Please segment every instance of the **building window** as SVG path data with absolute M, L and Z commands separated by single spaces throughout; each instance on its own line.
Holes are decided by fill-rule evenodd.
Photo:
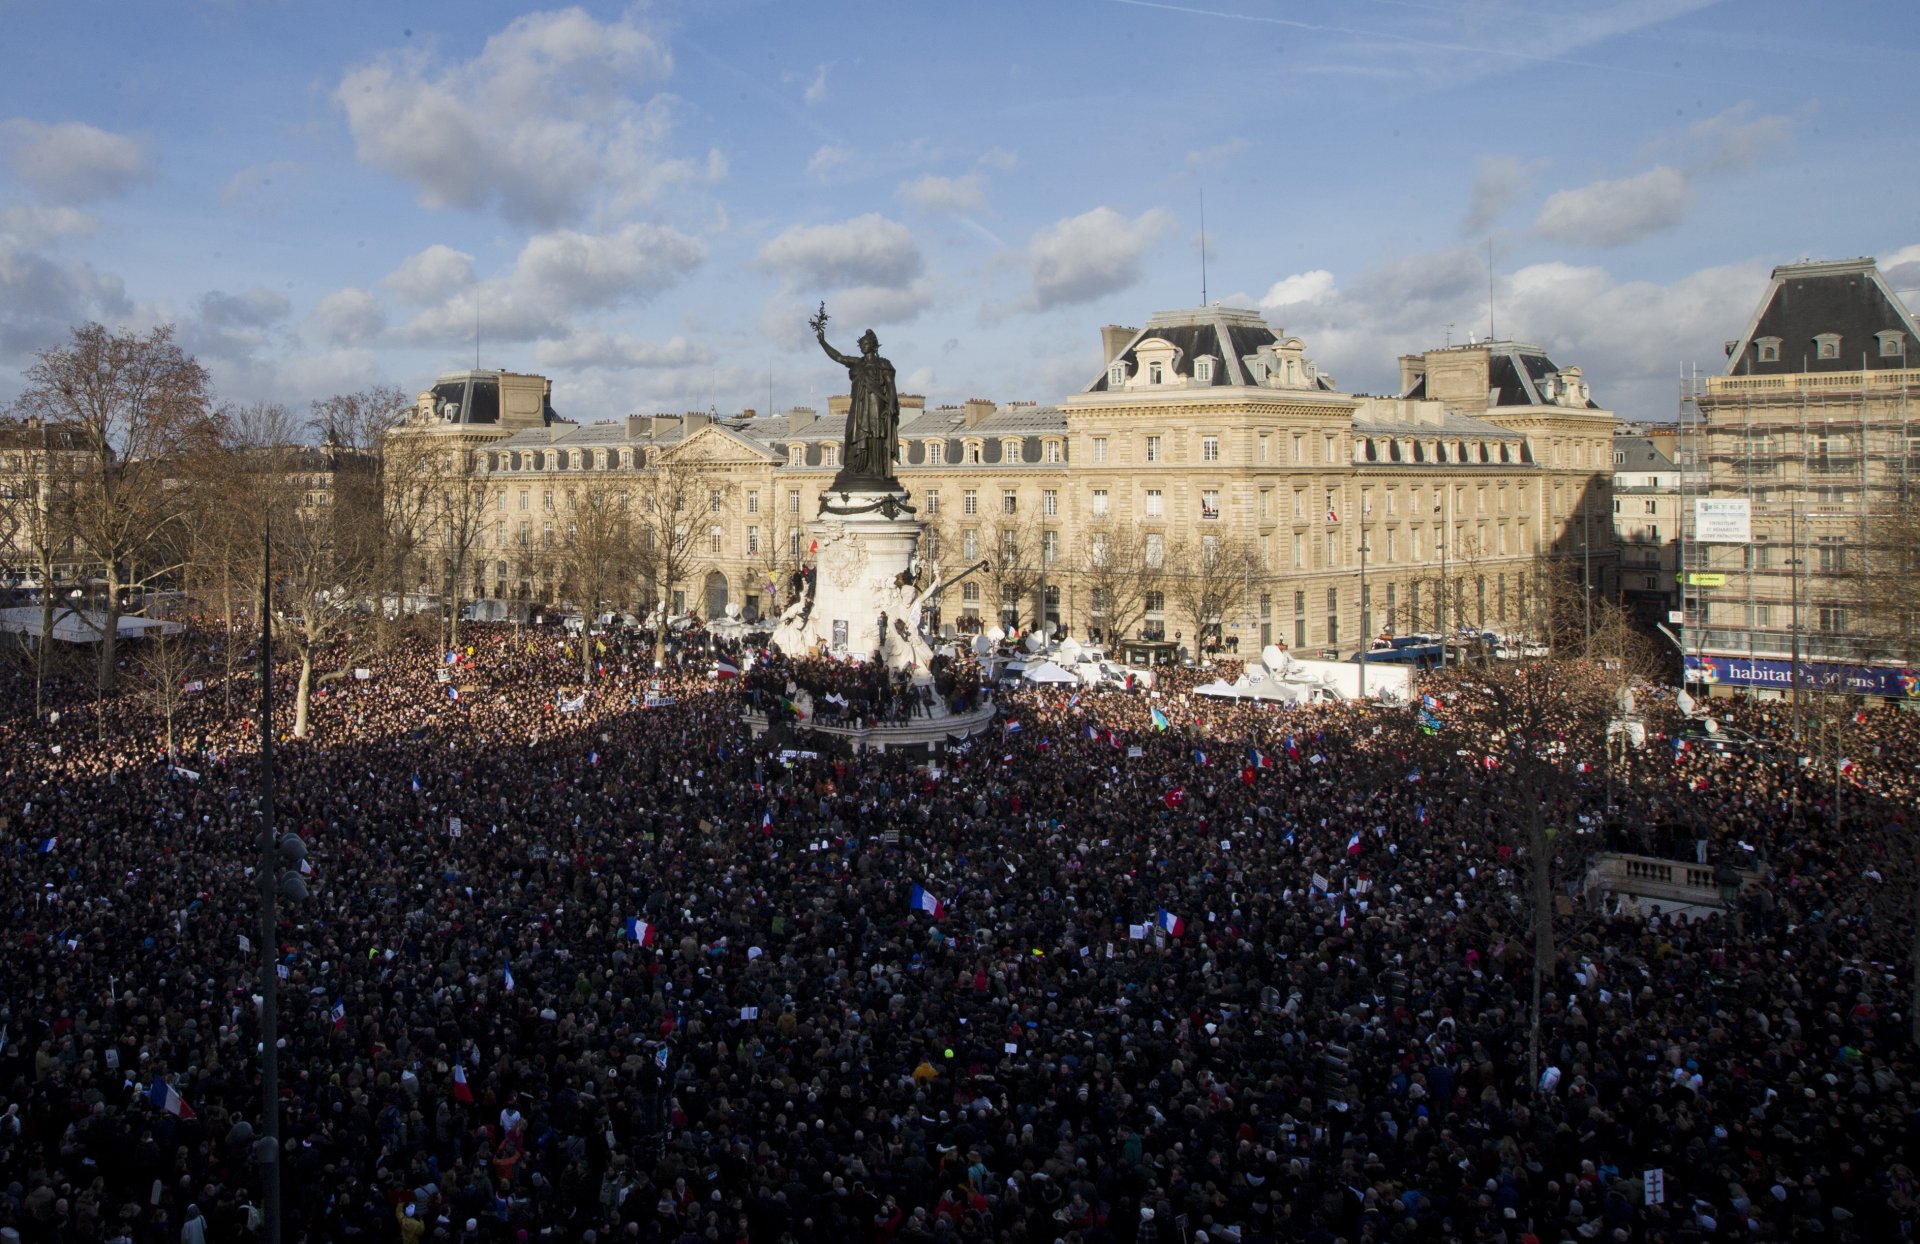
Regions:
M 709 513 L 720 513 L 722 506 L 722 493 L 718 490 L 710 490 L 709 495 Z
M 1838 359 L 1840 355 L 1840 335 L 1831 333 L 1817 334 L 1813 339 L 1815 346 L 1815 357 L 1821 359 Z
M 800 503 L 801 495 L 798 489 L 788 489 L 788 511 L 791 515 L 800 513 Z
M 1042 531 L 1041 545 L 1042 549 L 1042 561 L 1044 565 L 1051 566 L 1057 563 L 1058 557 L 1058 533 L 1051 530 Z
M 1091 513 L 1094 518 L 1106 518 L 1109 511 L 1109 495 L 1106 489 L 1094 489 L 1091 496 Z
M 1159 362 L 1151 362 L 1148 367 L 1149 375 L 1149 383 L 1153 385 L 1159 385 L 1163 383 L 1164 373 L 1164 366 Z
M 940 536 L 937 528 L 929 527 L 926 532 L 926 540 L 927 560 L 932 561 L 937 561 L 940 555 Z
M 1108 441 L 1106 437 L 1094 437 L 1091 442 L 1093 462 L 1097 464 L 1105 464 L 1108 460 Z
M 1267 463 L 1270 458 L 1270 448 L 1271 436 L 1262 433 L 1257 439 L 1258 462 Z
M 1772 625 L 1772 608 L 1770 604 L 1748 604 L 1744 606 L 1745 618 L 1745 623 L 1748 628 L 1761 627 L 1768 627 Z
M 1829 634 L 1846 633 L 1848 624 L 1848 610 L 1840 606 L 1821 606 L 1818 610 L 1818 625 L 1821 632 Z
M 1144 613 L 1143 630 L 1151 637 L 1158 637 L 1164 635 L 1165 627 L 1165 597 L 1163 592 L 1157 590 L 1146 592 L 1144 599 Z
M 925 446 L 925 457 L 928 465 L 942 465 L 944 457 L 944 443 L 936 440 L 927 442 Z
M 1219 439 L 1214 436 L 1207 436 L 1202 438 L 1201 445 L 1201 460 L 1207 462 L 1216 462 L 1220 459 L 1219 446 Z
M 760 550 L 760 527 L 751 525 L 746 528 L 746 551 L 749 556 L 757 555 Z
M 1115 362 L 1109 369 L 1108 378 L 1109 388 L 1118 389 L 1124 387 L 1126 380 L 1126 368 L 1123 362 Z
M 1203 357 L 1195 361 L 1194 378 L 1201 383 L 1211 384 L 1213 377 L 1213 362 L 1211 358 Z
M 926 493 L 925 497 L 928 517 L 937 517 L 940 512 L 940 496 L 937 490 Z
M 1148 518 L 1157 519 L 1163 517 L 1163 495 L 1160 489 L 1148 489 L 1145 494 L 1144 516 Z
M 1011 490 L 1003 490 L 1002 503 L 1002 515 L 1014 515 L 1017 511 L 1017 494 Z
M 1002 441 L 1002 462 L 1008 464 L 1017 464 L 1024 461 L 1023 447 L 1021 441 L 1014 439 L 1007 439 Z
M 1049 439 L 1043 445 L 1043 461 L 1049 464 L 1060 464 L 1063 459 L 1063 448 L 1060 441 Z
M 1847 552 L 1843 536 L 1825 536 L 1819 538 L 1818 551 L 1818 570 L 1823 573 L 1841 573 L 1846 570 Z
M 1776 337 L 1764 337 L 1756 339 L 1756 347 L 1759 362 L 1778 362 L 1780 355 L 1781 339 Z
M 1103 567 L 1107 564 L 1109 545 L 1109 540 L 1107 532 L 1095 532 L 1091 538 L 1089 548 L 1089 563 L 1095 567 Z M 1104 614 L 1106 610 L 1096 605 L 1094 612 Z M 1096 589 L 1096 595 L 1100 590 Z
M 970 529 L 962 533 L 963 556 L 970 563 L 978 558 L 978 536 L 977 531 Z
M 1882 331 L 1877 333 L 1880 358 L 1904 358 L 1904 333 L 1897 331 Z
M 716 555 L 721 553 L 722 548 L 723 532 L 721 526 L 715 525 L 709 527 L 708 538 L 709 554 Z
M 965 615 L 977 617 L 979 613 L 981 596 L 979 582 L 968 581 L 962 584 L 962 611 Z
M 759 493 L 757 489 L 748 489 L 746 497 L 746 512 L 750 514 L 756 514 L 760 513 Z
M 967 488 L 963 493 L 963 515 L 972 516 L 978 514 L 978 497 L 977 490 Z
M 1294 647 L 1305 648 L 1307 640 L 1306 592 L 1297 590 L 1294 594 Z
M 1292 566 L 1296 569 L 1304 569 L 1306 561 L 1306 546 L 1304 533 L 1295 533 L 1293 537 L 1292 550 Z
M 822 446 L 822 466 L 827 467 L 838 467 L 839 445 L 827 444 Z
M 1043 491 L 1042 497 L 1043 503 L 1043 514 L 1048 517 L 1055 517 L 1058 513 L 1058 490 L 1048 489 Z
M 801 543 L 802 533 L 799 528 L 792 528 L 789 532 L 789 555 L 797 559 L 801 554 Z
M 965 445 L 965 462 L 969 465 L 979 465 L 982 461 L 982 445 L 978 442 L 970 442 Z
M 1148 435 L 1145 439 L 1145 462 L 1150 463 L 1156 463 L 1162 460 L 1162 438 L 1157 435 Z
M 1258 539 L 1258 548 L 1260 565 L 1263 570 L 1272 570 L 1271 551 L 1271 542 L 1272 538 L 1270 533 L 1261 532 Z
M 1220 516 L 1219 499 L 1219 494 L 1217 490 L 1201 490 L 1200 497 L 1201 519 L 1206 520 L 1218 520 Z

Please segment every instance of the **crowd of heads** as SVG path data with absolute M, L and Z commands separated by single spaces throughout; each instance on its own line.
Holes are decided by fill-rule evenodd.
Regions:
M 690 636 L 656 670 L 645 647 L 499 626 L 467 628 L 454 651 L 420 638 L 344 658 L 315 694 L 306 738 L 289 738 L 292 668 L 277 670 L 276 823 L 307 845 L 306 900 L 282 903 L 275 941 L 284 1207 L 288 1240 L 1167 1241 L 1887 1240 L 1910 1234 L 1920 1213 L 1911 1163 L 1920 1102 L 1911 1010 L 1916 715 L 1713 703 L 1742 746 L 1693 745 L 1670 697 L 1642 690 L 1647 746 L 1609 745 L 1604 725 L 1548 711 L 1523 734 L 1498 725 L 1502 670 L 1466 670 L 1423 680 L 1425 711 L 1234 704 L 1192 694 L 1218 671 L 1176 673 L 1152 693 L 1029 688 L 1003 694 L 987 731 L 938 752 L 836 754 L 827 735 L 751 736 L 753 696 L 865 694 L 871 706 L 918 694 L 865 670 L 742 652 L 743 677 L 722 679 Z M 253 1238 L 261 1181 L 236 1123 L 261 1124 L 258 686 L 212 682 L 180 700 L 170 756 L 150 698 L 59 685 L 36 716 L 31 683 L 15 680 L 0 735 L 7 952 L 0 967 L 0 1239 L 162 1241 Z M 1603 899 L 1586 864 L 1601 850 L 1661 851 L 1737 865 L 1746 890 L 1726 913 Z M 1533 990 L 1541 911 L 1553 912 L 1552 955 Z M 1569 663 L 1542 674 L 1570 686 L 1606 672 Z M 964 662 L 944 674 L 972 694 L 980 674 Z M 601 646 L 584 684 L 580 643 Z

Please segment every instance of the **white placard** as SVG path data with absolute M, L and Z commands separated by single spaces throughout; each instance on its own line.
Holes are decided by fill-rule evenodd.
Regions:
M 1752 541 L 1751 520 L 1751 502 L 1746 499 L 1700 498 L 1695 501 L 1694 539 L 1698 542 L 1708 544 L 1746 544 Z
M 1650 1168 L 1644 1172 L 1643 1179 L 1645 1204 L 1650 1205 L 1663 1204 L 1665 1199 L 1664 1184 L 1664 1172 L 1662 1168 Z

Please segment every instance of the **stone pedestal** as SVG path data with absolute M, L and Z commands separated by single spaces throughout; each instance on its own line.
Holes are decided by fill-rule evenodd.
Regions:
M 913 584 L 912 563 L 925 524 L 904 508 L 905 494 L 897 492 L 831 494 L 832 509 L 808 525 L 808 533 L 817 546 L 815 586 L 810 600 L 787 610 L 774 634 L 773 643 L 789 655 L 824 651 L 837 656 L 871 661 L 877 652 L 888 667 L 924 674 L 932 653 L 921 630 L 922 595 Z

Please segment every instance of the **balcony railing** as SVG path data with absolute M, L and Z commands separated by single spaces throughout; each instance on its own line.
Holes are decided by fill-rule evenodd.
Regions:
M 1706 381 L 1707 397 L 1738 396 L 1769 397 L 1805 394 L 1812 395 L 1865 390 L 1874 391 L 1893 391 L 1909 387 L 1920 387 L 1920 369 L 1855 371 L 1813 374 L 1803 373 L 1783 375 L 1709 377 Z

